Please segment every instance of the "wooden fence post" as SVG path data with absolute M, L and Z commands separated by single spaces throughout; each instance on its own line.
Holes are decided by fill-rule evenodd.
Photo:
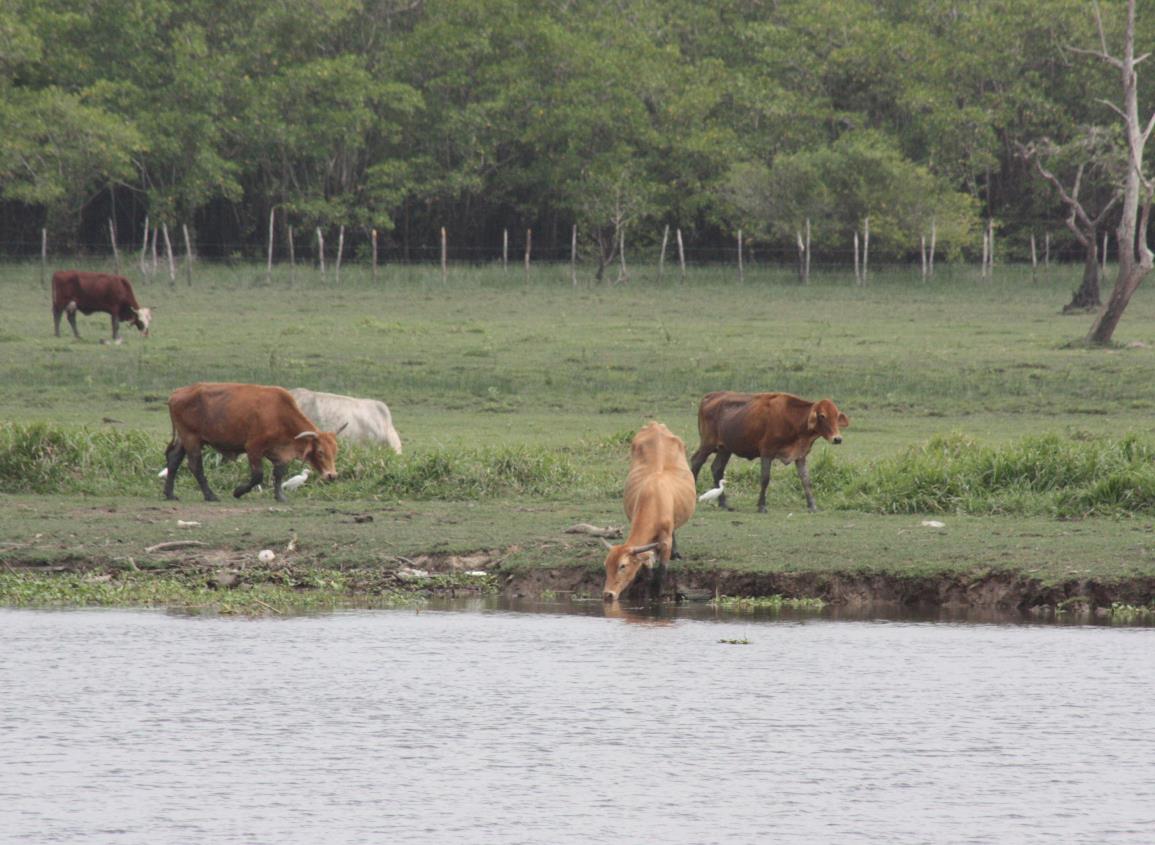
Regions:
M 187 285 L 192 287 L 192 271 L 193 255 L 191 245 L 191 241 L 187 224 L 182 223 L 182 227 L 186 252 L 186 269 Z
M 343 248 L 345 232 L 345 227 L 342 223 L 339 229 L 338 246 L 335 267 L 335 283 L 340 285 L 340 271 L 343 254 Z
M 862 284 L 865 285 L 868 279 L 868 259 L 870 234 L 869 221 L 869 217 L 865 217 L 864 222 L 863 249 L 862 258 Z
M 526 244 L 524 260 L 525 276 L 525 281 L 528 285 L 530 271 L 532 238 L 532 229 L 527 227 L 526 238 Z
M 801 231 L 796 231 L 796 238 L 798 254 L 798 269 L 799 279 L 801 283 L 805 284 L 805 245 L 802 233 Z
M 169 235 L 167 228 L 167 223 L 162 222 L 162 229 L 165 246 L 165 252 L 169 269 L 170 285 L 175 287 L 175 281 L 176 277 L 174 256 Z
M 152 233 L 151 248 L 151 273 L 155 276 L 158 271 L 158 240 L 160 232 L 160 228 L 154 224 Z
M 929 274 L 933 279 L 934 273 L 934 263 L 937 237 L 936 220 L 932 217 L 931 232 L 931 238 L 929 256 Z
M 737 237 L 737 257 L 739 282 L 744 283 L 743 243 L 742 230 L 738 228 Z
M 46 228 L 42 228 L 41 236 L 41 288 L 47 287 L 47 232 Z
M 372 256 L 372 267 L 371 278 L 373 283 L 376 283 L 378 275 L 378 233 L 375 228 L 371 230 Z
M 508 227 L 504 228 L 503 229 L 502 260 L 503 271 L 508 271 L 508 256 L 509 238 Z
M 853 258 L 855 279 L 857 286 L 862 284 L 860 268 L 860 256 L 859 252 L 860 248 L 858 232 L 856 228 L 853 238 Z
M 447 232 L 445 227 L 441 227 L 440 231 L 441 261 L 442 280 L 444 285 L 447 281 Z
M 1051 237 L 1049 232 L 1046 232 L 1044 240 L 1044 267 L 1049 268 L 1050 249 Z
M 122 275 L 122 270 L 121 261 L 118 248 L 115 226 L 113 218 L 111 216 L 108 220 L 110 241 L 114 255 L 115 268 L 117 275 Z
M 927 242 L 925 233 L 920 235 L 920 246 L 921 268 L 921 277 L 924 282 L 927 280 L 928 273 L 927 254 Z
M 664 228 L 661 249 L 659 258 L 658 277 L 658 283 L 662 283 L 664 272 L 664 265 L 669 235 L 670 226 L 667 223 Z
M 1038 262 L 1037 257 L 1036 238 L 1034 233 L 1032 232 L 1030 236 L 1030 246 L 1031 252 L 1032 272 L 1033 276 L 1037 272 Z
M 677 227 L 676 232 L 676 241 L 678 249 L 678 253 L 681 277 L 681 282 L 684 284 L 686 280 L 686 267 L 683 241 L 681 229 Z
M 326 277 L 325 259 L 324 252 L 324 241 L 322 232 L 319 226 L 316 229 L 316 233 L 318 244 L 318 248 L 319 262 L 322 280 L 325 281 Z
M 139 262 L 142 275 L 147 275 L 146 254 L 149 238 L 149 217 L 147 213 L 144 220 L 142 244 Z

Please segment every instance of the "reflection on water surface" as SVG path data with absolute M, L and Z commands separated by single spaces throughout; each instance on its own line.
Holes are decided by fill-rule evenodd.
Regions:
M 112 611 L 0 611 L 0 841 L 89 843 L 662 842 L 1150 842 L 1155 828 L 1155 631 L 1146 628 L 828 620 L 821 615 L 716 616 L 707 607 L 655 615 L 627 609 L 607 619 L 601 603 L 566 603 L 543 613 L 516 613 L 492 604 L 255 620 Z

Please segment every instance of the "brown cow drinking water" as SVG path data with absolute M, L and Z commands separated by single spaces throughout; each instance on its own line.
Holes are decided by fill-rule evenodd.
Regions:
M 772 461 L 793 462 L 803 486 L 809 510 L 816 511 L 806 459 L 814 442 L 821 437 L 836 445 L 842 442 L 841 429 L 850 426 L 850 420 L 828 398 L 813 402 L 785 393 L 762 393 L 752 394 L 721 391 L 708 394 L 701 400 L 698 417 L 700 444 L 691 459 L 691 470 L 696 481 L 701 466 L 712 453 L 718 453 L 711 467 L 716 489 L 724 475 L 726 465 L 732 455 L 747 459 L 761 458 L 761 487 L 758 505 L 759 512 L 766 513 L 766 496 Z M 718 498 L 719 507 L 728 508 L 724 491 Z
M 70 270 L 54 272 L 52 280 L 52 309 L 56 336 L 60 337 L 60 320 L 62 314 L 66 314 L 75 337 L 79 339 L 76 318 L 77 310 L 86 315 L 99 311 L 107 313 L 111 316 L 112 341 L 120 344 L 119 327 L 121 320 L 136 326 L 147 338 L 151 321 L 151 309 L 139 307 L 131 284 L 125 277 L 101 273 Z
M 651 422 L 636 433 L 631 446 L 631 463 L 625 489 L 624 508 L 630 523 L 630 534 L 622 544 L 611 546 L 605 560 L 606 577 L 603 593 L 605 601 L 615 601 L 632 583 L 643 566 L 651 571 L 651 596 L 659 592 L 668 562 L 676 553 L 675 530 L 691 518 L 696 506 L 694 480 L 686 460 L 684 442 L 660 422 Z
M 286 502 L 282 486 L 289 462 L 295 459 L 308 461 L 324 480 L 335 480 L 336 437 L 334 432 L 317 432 L 315 424 L 301 412 L 289 392 L 279 387 L 229 383 L 199 383 L 173 390 L 168 402 L 174 437 L 166 450 L 167 470 L 164 493 L 167 499 L 174 499 L 175 476 L 187 453 L 190 470 L 198 482 L 206 502 L 219 500 L 208 485 L 203 468 L 203 446 L 212 446 L 228 459 L 247 453 L 251 469 L 250 481 L 234 488 L 233 495 L 239 498 L 263 482 L 263 458 L 272 461 L 276 500 Z

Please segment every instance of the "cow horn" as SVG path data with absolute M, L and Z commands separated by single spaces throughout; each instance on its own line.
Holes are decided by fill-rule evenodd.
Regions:
M 658 548 L 661 544 L 660 542 L 654 542 L 641 546 L 634 547 L 629 550 L 629 553 L 635 555 L 654 550 Z
M 615 547 L 610 543 L 603 537 L 599 537 L 599 539 L 606 549 L 611 550 Z
M 334 434 L 340 434 L 344 429 L 348 427 L 349 423 L 348 421 L 344 422 L 339 428 L 337 428 Z
M 305 431 L 298 434 L 294 439 L 311 438 L 315 439 L 320 436 L 314 431 Z

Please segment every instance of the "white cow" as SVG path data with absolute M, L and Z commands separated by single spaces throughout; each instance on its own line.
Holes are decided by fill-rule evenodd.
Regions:
M 289 390 L 302 412 L 323 430 L 337 430 L 343 423 L 348 425 L 339 435 L 344 439 L 357 442 L 375 442 L 388 444 L 397 455 L 402 453 L 402 444 L 393 424 L 390 410 L 384 402 L 299 388 Z

